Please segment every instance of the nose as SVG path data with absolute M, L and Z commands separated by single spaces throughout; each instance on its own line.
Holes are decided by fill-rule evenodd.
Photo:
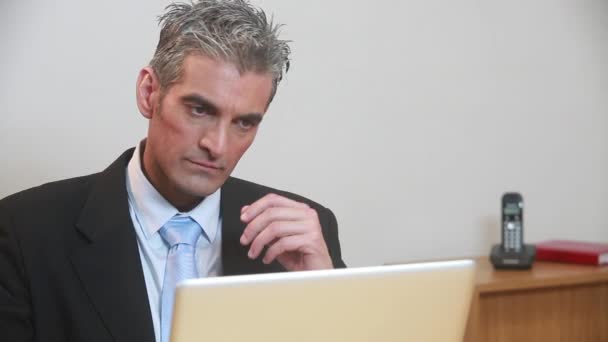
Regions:
M 209 126 L 199 141 L 199 146 L 208 152 L 211 159 L 217 159 L 221 157 L 224 153 L 227 145 L 228 133 L 228 125 L 222 122 L 222 120 L 217 120 L 214 124 Z

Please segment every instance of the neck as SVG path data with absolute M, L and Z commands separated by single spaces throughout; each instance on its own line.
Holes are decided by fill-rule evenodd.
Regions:
M 192 195 L 186 194 L 178 189 L 177 187 L 173 186 L 164 172 L 152 161 L 148 159 L 145 150 L 145 139 L 140 146 L 140 155 L 141 169 L 144 175 L 156 190 L 172 205 L 181 212 L 188 212 L 194 208 L 204 200 L 204 197 L 200 197 Z

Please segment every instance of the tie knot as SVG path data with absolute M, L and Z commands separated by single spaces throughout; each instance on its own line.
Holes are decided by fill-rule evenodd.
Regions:
M 186 244 L 194 246 L 202 232 L 200 225 L 189 216 L 176 215 L 169 220 L 160 230 L 160 234 L 165 241 L 172 247 L 178 244 Z

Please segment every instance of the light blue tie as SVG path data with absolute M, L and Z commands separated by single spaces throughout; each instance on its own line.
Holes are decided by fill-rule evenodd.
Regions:
M 170 249 L 168 253 L 164 277 L 161 299 L 161 342 L 169 342 L 175 290 L 176 284 L 184 280 L 189 279 L 196 278 L 198 274 L 195 261 L 195 249 L 196 243 L 201 234 L 202 230 L 198 223 L 188 216 L 180 215 L 176 215 L 167 222 L 160 230 L 160 234 L 165 241 L 170 245 Z

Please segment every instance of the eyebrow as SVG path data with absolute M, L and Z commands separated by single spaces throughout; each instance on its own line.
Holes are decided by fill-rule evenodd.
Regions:
M 238 119 L 242 120 L 246 120 L 250 121 L 256 125 L 257 125 L 261 122 L 263 118 L 262 114 L 258 113 L 250 113 L 248 114 L 240 115 L 239 114 Z
M 218 106 L 217 106 L 210 101 L 201 96 L 197 94 L 190 94 L 181 97 L 182 102 L 194 104 L 200 106 L 206 107 L 211 113 L 217 113 L 219 110 Z M 260 113 L 248 113 L 246 114 L 238 115 L 238 119 L 249 120 L 258 125 L 262 120 L 264 116 Z
M 182 102 L 194 104 L 200 106 L 206 107 L 211 113 L 217 113 L 219 110 L 217 106 L 210 101 L 199 95 L 195 94 L 190 94 L 181 97 Z

